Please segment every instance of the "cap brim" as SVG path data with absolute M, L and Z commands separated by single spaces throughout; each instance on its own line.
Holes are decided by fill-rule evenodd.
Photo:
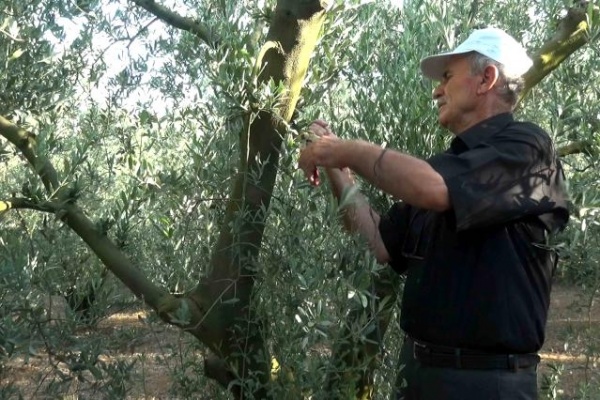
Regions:
M 448 64 L 451 58 L 456 55 L 463 54 L 470 52 L 472 50 L 468 50 L 468 51 L 450 52 L 440 54 L 427 57 L 421 60 L 420 64 L 421 70 L 424 76 L 430 79 L 437 81 L 441 81 L 446 70 Z

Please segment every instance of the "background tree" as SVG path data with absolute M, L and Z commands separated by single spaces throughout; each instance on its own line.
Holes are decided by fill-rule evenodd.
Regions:
M 235 398 L 271 398 L 311 396 L 321 398 L 372 398 L 374 386 L 388 391 L 395 367 L 387 365 L 398 338 L 397 332 L 386 335 L 401 282 L 384 267 L 377 265 L 358 239 L 339 235 L 338 206 L 325 188 L 310 189 L 295 168 L 300 133 L 317 115 L 331 120 L 341 136 L 368 139 L 424 157 L 445 147 L 448 139 L 437 126 L 430 99 L 431 83 L 419 78 L 418 61 L 425 54 L 454 46 L 479 24 L 501 25 L 527 44 L 537 62 L 528 75 L 529 101 L 524 101 L 519 113 L 542 124 L 562 147 L 572 184 L 577 224 L 560 242 L 572 265 L 583 265 L 576 278 L 600 287 L 594 256 L 580 251 L 597 239 L 597 175 L 592 167 L 597 161 L 599 115 L 597 88 L 597 46 L 581 46 L 598 40 L 597 9 L 592 2 L 569 7 L 550 0 L 533 5 L 516 2 L 440 2 L 405 1 L 403 6 L 391 8 L 384 2 L 334 2 L 286 0 L 249 3 L 218 1 L 159 3 L 145 0 L 76 2 L 66 5 L 42 0 L 29 2 L 7 1 L 0 3 L 4 75 L 0 82 L 1 186 L 4 197 L 0 203 L 3 287 L 0 338 L 4 356 L 13 356 L 47 333 L 45 293 L 62 296 L 79 322 L 93 324 L 126 298 L 113 275 L 166 321 L 195 336 L 211 354 L 206 354 L 203 372 L 231 391 Z M 45 343 L 54 358 L 69 361 L 72 371 L 84 368 L 102 377 L 96 363 L 102 351 L 94 347 L 62 354 L 60 343 Z M 373 204 L 384 211 L 391 200 L 367 186 Z M 123 385 L 112 388 L 122 394 Z

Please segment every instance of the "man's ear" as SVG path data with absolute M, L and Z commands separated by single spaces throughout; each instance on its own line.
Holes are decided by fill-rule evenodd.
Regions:
M 499 78 L 499 72 L 498 68 L 494 65 L 487 65 L 481 75 L 481 81 L 478 88 L 478 94 L 483 94 L 492 89 L 497 82 Z

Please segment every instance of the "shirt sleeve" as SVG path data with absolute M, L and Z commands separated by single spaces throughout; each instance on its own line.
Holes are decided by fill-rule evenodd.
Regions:
M 408 228 L 408 212 L 409 206 L 404 203 L 396 203 L 388 210 L 387 214 L 383 214 L 380 219 L 379 229 L 382 240 L 390 257 L 389 265 L 398 273 L 403 273 L 406 269 L 406 263 L 402 254 L 402 246 L 405 240 Z
M 460 154 L 443 153 L 427 160 L 435 170 L 441 174 L 448 188 L 451 206 L 455 214 L 457 231 L 506 223 L 528 215 L 539 215 L 551 212 L 557 207 L 557 196 L 560 191 L 555 185 L 562 173 L 559 169 L 552 143 L 548 135 L 540 129 L 526 129 L 511 128 L 497 133 L 493 137 L 471 149 Z

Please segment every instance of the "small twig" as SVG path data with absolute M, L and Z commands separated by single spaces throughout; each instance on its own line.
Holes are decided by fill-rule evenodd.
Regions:
M 2 29 L 0 29 L 0 33 L 4 34 L 6 36 L 10 39 L 16 42 L 25 43 L 26 41 L 27 40 L 16 37 L 13 36 L 9 33 Z
M 128 50 L 130 47 L 137 38 L 145 31 L 155 22 L 159 20 L 159 18 L 157 17 L 153 19 L 144 26 L 131 38 L 129 43 L 127 46 Z
M 44 212 L 52 213 L 56 213 L 60 207 L 56 203 L 50 202 L 40 202 L 34 201 L 30 199 L 13 197 L 5 200 L 0 200 L 0 213 L 5 212 L 12 209 L 16 210 L 21 209 L 27 209 Z
M 116 44 L 122 42 L 129 41 L 126 47 L 128 50 L 138 37 L 145 31 L 155 22 L 160 19 L 157 17 L 150 21 L 145 25 L 132 37 L 129 36 L 125 38 L 117 38 L 106 47 L 102 51 L 96 58 L 89 68 L 93 69 L 96 65 L 104 56 L 106 52 Z

